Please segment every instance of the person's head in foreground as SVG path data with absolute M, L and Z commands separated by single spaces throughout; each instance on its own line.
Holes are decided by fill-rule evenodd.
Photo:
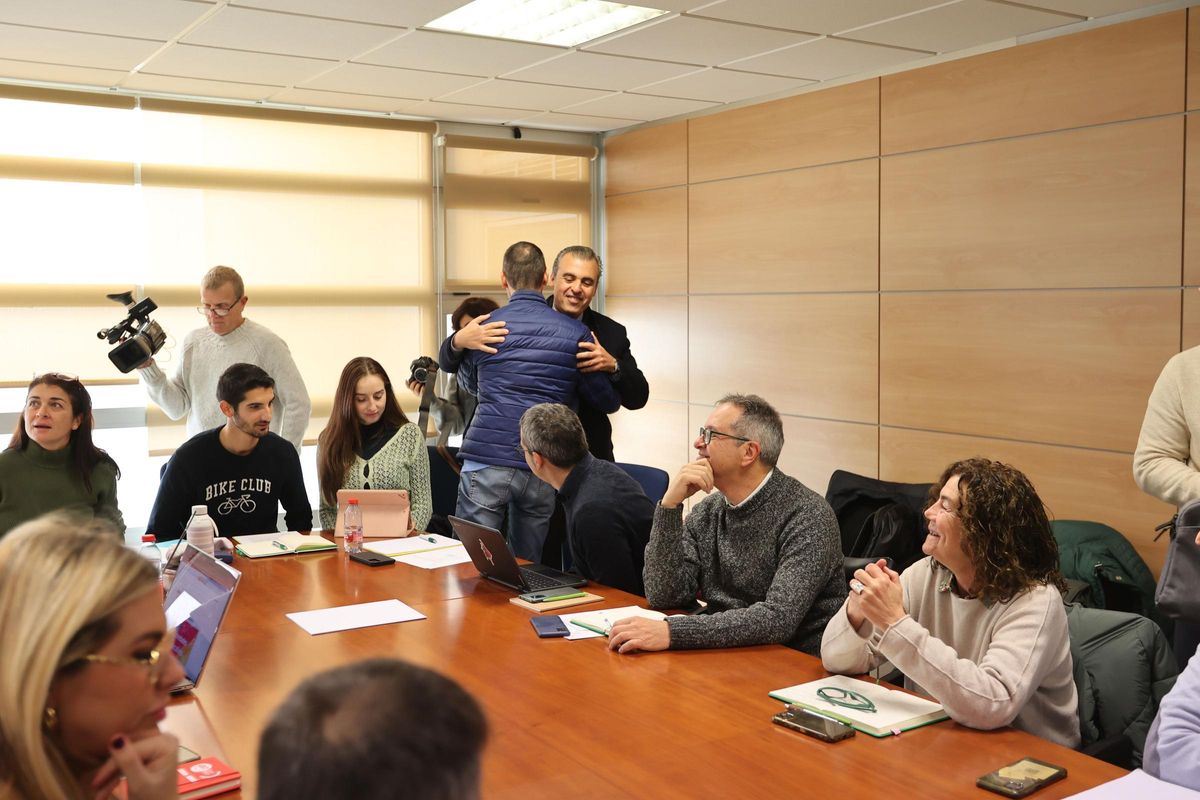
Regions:
M 152 565 L 95 523 L 80 524 L 63 515 L 47 515 L 18 526 L 0 542 L 0 611 L 5 637 L 0 651 L 0 796 L 35 798 L 107 798 L 123 773 L 129 779 L 130 797 L 158 797 L 157 788 L 174 790 L 177 741 L 159 730 L 172 686 L 184 677 L 182 667 L 173 654 L 163 612 L 158 573 Z
M 1026 589 L 1043 584 L 1066 588 L 1059 566 L 1058 547 L 1043 503 L 1025 474 L 1008 465 L 982 458 L 972 458 L 952 463 L 934 485 L 930 503 L 925 512 L 929 532 L 921 549 L 953 574 L 961 592 L 991 602 L 1007 602 Z
M 306 680 L 285 699 L 263 732 L 259 752 L 260 800 L 350 800 L 383 800 L 401 796 L 414 800 L 473 800 L 479 796 L 480 761 L 487 734 L 487 723 L 477 702 L 453 680 L 428 669 L 393 659 L 372 659 L 332 669 Z

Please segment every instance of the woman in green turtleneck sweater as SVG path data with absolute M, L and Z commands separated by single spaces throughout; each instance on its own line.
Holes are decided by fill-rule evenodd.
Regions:
M 79 512 L 109 520 L 123 533 L 125 525 L 118 507 L 116 486 L 119 470 L 115 462 L 92 442 L 93 417 L 90 395 L 79 380 L 55 373 L 48 373 L 35 378 L 30 384 L 23 413 L 7 449 L 0 453 L 0 538 L 20 523 L 55 510 Z

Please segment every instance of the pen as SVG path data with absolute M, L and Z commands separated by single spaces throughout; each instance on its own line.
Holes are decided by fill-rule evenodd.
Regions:
M 437 543 L 438 539 L 434 536 L 430 535 L 432 536 L 422 537 L 427 541 L 428 541 L 432 543 Z
M 273 546 L 277 547 L 283 550 L 289 550 L 288 546 L 284 544 L 277 540 L 272 541 Z
M 561 600 L 577 598 L 586 596 L 586 592 L 578 592 L 574 593 L 561 595 L 556 595 L 544 598 L 541 602 L 552 602 Z
M 587 623 L 581 622 L 577 620 L 570 620 L 571 623 L 588 630 L 606 637 L 609 635 L 607 631 Z

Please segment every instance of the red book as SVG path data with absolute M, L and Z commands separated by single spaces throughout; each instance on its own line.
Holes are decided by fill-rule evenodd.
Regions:
M 179 800 L 198 800 L 231 791 L 240 787 L 241 773 L 216 758 L 211 757 L 177 766 Z

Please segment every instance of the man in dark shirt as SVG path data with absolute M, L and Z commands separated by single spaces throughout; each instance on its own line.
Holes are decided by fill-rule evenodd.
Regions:
M 557 311 L 581 321 L 594 334 L 595 342 L 582 342 L 578 356 L 579 370 L 584 373 L 600 372 L 607 375 L 617 393 L 624 408 L 635 410 L 643 408 L 649 399 L 648 383 L 631 352 L 631 346 L 624 326 L 589 307 L 597 290 L 602 268 L 599 257 L 591 247 L 577 245 L 564 248 L 555 258 L 551 271 L 553 294 L 550 302 Z M 583 401 L 578 412 L 587 440 L 589 451 L 598 458 L 610 461 L 615 460 L 612 439 L 612 428 L 608 412 L 594 407 Z
M 167 464 L 147 527 L 160 541 L 179 538 L 184 533 L 193 505 L 205 504 L 222 537 L 276 531 L 278 505 L 283 502 L 288 530 L 307 531 L 312 529 L 312 514 L 296 449 L 286 440 L 269 431 L 274 399 L 274 380 L 257 366 L 240 362 L 229 367 L 219 378 L 216 395 L 227 422 L 221 427 L 199 433 L 181 446 Z
M 579 418 L 565 405 L 544 403 L 532 407 L 523 414 L 520 422 L 521 444 L 526 461 L 535 475 L 555 488 L 565 510 L 567 537 L 575 569 L 590 580 L 644 596 L 643 578 L 644 552 L 648 541 L 655 507 L 636 481 L 613 463 L 598 459 L 588 452 L 588 444 Z

